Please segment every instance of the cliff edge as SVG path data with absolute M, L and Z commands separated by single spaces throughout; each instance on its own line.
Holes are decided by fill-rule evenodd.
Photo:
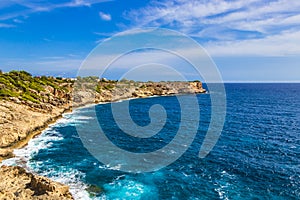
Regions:
M 2 166 L 0 169 L 0 199 L 7 199 L 14 200 L 12 199 L 25 200 L 67 200 L 74 199 L 69 191 L 69 187 L 59 183 L 50 180 L 50 179 L 32 174 L 27 172 L 23 168 L 16 166 Z

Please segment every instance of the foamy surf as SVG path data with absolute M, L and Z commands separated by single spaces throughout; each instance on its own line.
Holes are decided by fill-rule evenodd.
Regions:
M 14 150 L 15 157 L 3 161 L 0 165 L 19 166 L 23 167 L 28 171 L 34 173 L 38 172 L 38 175 L 44 176 L 50 178 L 55 181 L 62 183 L 70 187 L 70 191 L 73 196 L 76 200 L 83 200 L 92 199 L 86 189 L 89 186 L 81 181 L 84 177 L 86 175 L 75 169 L 70 168 L 52 169 L 42 172 L 39 169 L 44 163 L 40 161 L 33 161 L 32 159 L 38 152 L 42 150 L 51 148 L 53 144 L 57 141 L 64 140 L 63 136 L 58 132 L 53 129 L 56 127 L 62 127 L 74 123 L 78 122 L 82 122 L 82 120 L 88 120 L 89 118 L 84 116 L 75 118 L 69 113 L 65 114 L 63 118 L 58 120 L 56 124 L 51 125 L 46 129 L 38 136 L 30 140 L 27 145 L 23 148 Z

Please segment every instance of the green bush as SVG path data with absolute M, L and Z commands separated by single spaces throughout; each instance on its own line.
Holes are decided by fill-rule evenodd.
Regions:
M 69 79 L 64 79 L 59 77 L 57 78 L 44 76 L 38 77 L 34 77 L 29 73 L 25 71 L 18 71 L 14 70 L 7 73 L 0 73 L 0 99 L 7 99 L 7 97 L 17 97 L 20 99 L 27 100 L 32 102 L 39 103 L 41 99 L 43 99 L 42 95 L 40 95 L 40 91 L 45 91 L 45 86 L 50 86 L 60 91 L 69 92 L 69 88 L 60 86 L 64 83 L 71 83 L 75 82 Z M 93 80 L 97 77 L 90 77 L 86 80 Z
M 8 80 L 4 77 L 0 77 L 0 83 L 5 84 L 3 85 L 9 86 L 11 84 L 9 80 Z
M 17 97 L 20 95 L 18 93 L 7 89 L 0 89 L 0 97 Z
M 34 90 L 35 90 L 39 91 L 37 92 L 44 91 L 44 88 L 41 86 L 42 85 L 37 82 L 31 82 L 29 85 L 30 88 Z
M 101 89 L 102 87 L 98 84 L 96 87 L 96 91 L 97 93 L 101 93 Z
M 111 90 L 114 88 L 114 85 L 110 84 L 106 85 L 104 85 L 104 89 Z
M 31 96 L 33 94 L 27 93 L 23 93 L 22 96 L 23 101 L 24 100 L 28 100 L 35 103 L 40 103 L 38 100 Z

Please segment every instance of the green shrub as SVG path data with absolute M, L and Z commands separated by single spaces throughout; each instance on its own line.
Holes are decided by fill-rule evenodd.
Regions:
M 0 83 L 1 83 L 7 86 L 11 85 L 10 81 L 8 80 L 4 77 L 0 77 Z
M 44 91 L 44 88 L 41 86 L 42 85 L 37 82 L 31 82 L 29 85 L 30 88 L 34 90 L 35 90 L 39 91 L 37 92 Z
M 28 87 L 27 88 L 27 84 L 26 86 L 25 83 L 23 81 L 19 80 L 15 83 L 15 85 L 19 90 L 26 91 Z
M 104 85 L 104 89 L 111 90 L 114 88 L 114 85 L 110 84 L 106 85 Z
M 101 88 L 102 88 L 99 84 L 97 85 L 95 91 L 96 89 L 96 92 L 101 94 Z
M 35 103 L 40 103 L 38 100 L 31 96 L 33 94 L 27 93 L 23 93 L 22 96 L 23 101 L 24 100 L 28 100 Z
M 0 97 L 17 97 L 20 95 L 18 93 L 7 89 L 0 89 Z

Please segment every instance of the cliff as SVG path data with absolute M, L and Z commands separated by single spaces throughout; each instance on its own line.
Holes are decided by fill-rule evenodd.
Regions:
M 69 191 L 69 187 L 53 181 L 47 178 L 35 175 L 31 173 L 26 172 L 23 168 L 15 166 L 2 166 L 0 169 L 0 199 L 8 199 L 31 200 L 68 200 L 73 198 Z
M 71 90 L 73 84 L 72 80 L 49 77 L 32 77 L 29 73 L 22 71 L 14 71 L 7 73 L 0 73 L 0 161 L 13 156 L 13 149 L 26 145 L 28 141 L 51 123 L 61 116 L 64 112 L 70 108 Z M 33 199 L 73 199 L 67 186 L 54 182 L 46 178 L 37 176 L 27 172 L 23 169 L 19 167 L 8 167 L 2 166 L 0 169 L 0 199 L 18 199 L 22 200 Z
M 26 144 L 29 139 L 53 122 L 62 115 L 65 111 L 69 109 L 71 104 L 71 91 L 73 83 L 71 80 L 67 79 L 48 77 L 34 77 L 30 74 L 24 71 L 12 71 L 12 72 L 0 74 L 0 158 L 12 157 L 12 152 L 14 148 L 18 148 Z
M 28 105 L 11 101 L 0 100 L 0 159 L 9 157 L 13 156 L 12 152 L 14 148 L 18 148 L 24 146 L 27 142 L 30 139 L 40 132 L 41 130 L 45 128 L 51 123 L 55 122 L 55 120 L 61 116 L 69 107 L 67 104 L 59 107 L 49 107 L 52 109 L 44 109 L 32 107 Z
M 169 95 L 184 94 L 205 93 L 206 91 L 203 87 L 201 82 L 198 81 L 188 82 L 171 81 L 165 82 L 164 81 L 158 82 L 138 82 L 126 80 L 116 81 L 110 81 L 105 79 L 97 80 L 89 80 L 83 79 L 75 82 L 73 96 L 73 106 L 76 107 L 90 103 L 109 102 L 116 101 L 124 99 L 133 98 L 143 98 L 153 96 L 164 96 Z

